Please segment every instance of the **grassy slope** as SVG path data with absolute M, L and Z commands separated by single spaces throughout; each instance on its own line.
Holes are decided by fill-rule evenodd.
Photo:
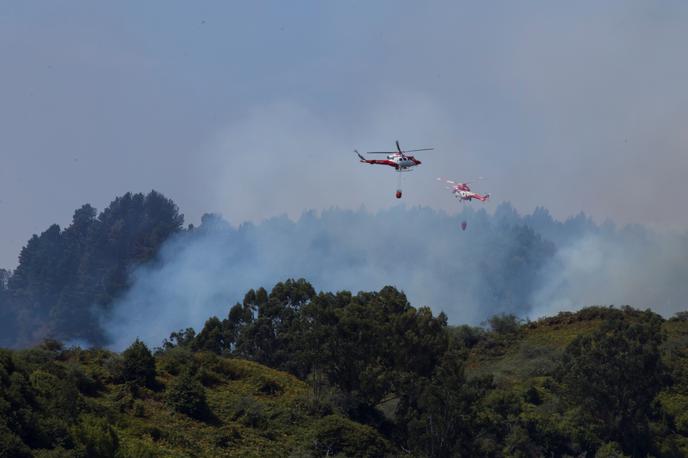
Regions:
M 601 325 L 602 319 L 594 319 L 562 323 L 536 322 L 524 327 L 522 335 L 506 344 L 505 351 L 490 352 L 479 346 L 473 349 L 469 356 L 467 368 L 470 375 L 475 376 L 492 374 L 497 384 L 506 387 L 526 384 L 543 376 L 551 374 L 568 344 L 578 336 L 590 334 Z M 688 321 L 665 321 L 663 327 L 666 337 L 663 347 L 665 361 L 672 366 L 688 363 Z
M 171 410 L 164 402 L 165 389 L 175 377 L 162 369 L 158 359 L 158 390 L 140 389 L 135 397 L 122 385 L 107 384 L 100 393 L 85 398 L 90 408 L 100 416 L 107 416 L 117 432 L 123 456 L 173 456 L 177 457 L 216 456 L 266 457 L 271 456 L 310 456 L 309 451 L 315 439 L 314 433 L 328 420 L 332 424 L 333 416 L 323 418 L 310 414 L 307 406 L 310 389 L 305 383 L 290 375 L 249 361 L 217 357 L 207 354 L 195 354 L 194 358 L 205 368 L 206 392 L 209 406 L 215 418 L 205 422 L 196 420 Z M 102 351 L 81 351 L 73 354 L 61 364 L 77 364 L 90 376 L 102 379 L 108 354 Z M 361 437 L 377 436 L 375 430 L 338 416 L 333 420 Z
M 182 457 L 205 456 L 311 456 L 318 431 L 322 431 L 325 424 L 346 428 L 352 436 L 365 440 L 378 441 L 390 446 L 372 429 L 336 415 L 323 417 L 309 408 L 310 389 L 307 384 L 288 374 L 248 361 L 199 353 L 191 356 L 202 369 L 209 407 L 216 418 L 205 423 L 171 410 L 164 402 L 166 389 L 176 376 L 166 371 L 164 361 L 158 358 L 158 390 L 141 389 L 134 397 L 125 386 L 112 383 L 106 369 L 114 354 L 101 350 L 84 351 L 79 349 L 66 351 L 58 364 L 78 367 L 90 377 L 103 383 L 103 389 L 84 398 L 94 416 L 107 417 L 117 432 L 120 443 L 121 456 L 177 456 Z M 521 335 L 491 349 L 479 345 L 470 352 L 467 368 L 469 376 L 492 374 L 500 387 L 521 392 L 532 386 L 540 388 L 554 369 L 566 346 L 578 335 L 591 333 L 602 323 L 601 319 L 562 322 L 536 322 L 524 327 Z M 667 337 L 664 347 L 664 358 L 672 369 L 688 375 L 688 321 L 667 321 L 662 325 Z M 676 419 L 676 429 L 679 434 L 688 435 L 688 387 L 676 386 L 661 393 L 659 400 Z M 548 421 L 549 403 L 537 407 L 542 421 Z
M 470 353 L 467 367 L 469 375 L 476 376 L 489 374 L 493 375 L 497 384 L 505 387 L 523 384 L 531 380 L 551 373 L 567 345 L 579 335 L 592 333 L 601 324 L 602 320 L 592 320 L 561 324 L 537 324 L 525 328 L 522 335 L 518 339 L 508 342 L 504 352 L 486 352 L 483 347 L 477 347 Z

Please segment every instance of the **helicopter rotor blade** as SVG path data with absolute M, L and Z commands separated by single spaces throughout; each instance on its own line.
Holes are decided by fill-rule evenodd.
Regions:
M 423 149 L 419 149 L 407 150 L 406 153 L 410 152 L 427 151 L 434 150 L 434 148 L 421 148 Z

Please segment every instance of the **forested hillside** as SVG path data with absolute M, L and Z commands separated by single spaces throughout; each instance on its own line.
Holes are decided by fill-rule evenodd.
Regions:
M 71 224 L 63 229 L 55 225 L 30 239 L 19 255 L 19 264 L 14 272 L 0 271 L 0 346 L 21 347 L 38 344 L 44 338 L 124 349 L 137 335 L 153 346 L 168 334 L 169 329 L 201 325 L 205 316 L 219 314 L 255 285 L 270 285 L 287 278 L 308 278 L 319 290 L 375 290 L 389 284 L 403 290 L 413 304 L 430 306 L 436 314 L 444 310 L 450 322 L 478 324 L 492 315 L 503 313 L 532 318 L 564 309 L 596 303 L 629 303 L 640 306 L 654 306 L 668 317 L 683 306 L 688 286 L 682 279 L 687 273 L 688 237 L 661 238 L 640 227 L 616 229 L 611 223 L 599 227 L 582 214 L 561 223 L 540 207 L 531 215 L 520 216 L 509 204 L 500 204 L 493 215 L 466 207 L 458 216 L 427 209 L 398 207 L 376 213 L 331 209 L 317 214 L 307 211 L 296 222 L 284 217 L 233 226 L 213 214 L 204 216 L 200 226 L 183 228 L 183 218 L 175 204 L 157 192 L 119 196 L 99 214 L 88 204 L 75 211 Z M 469 222 L 467 231 L 460 230 L 461 220 Z
M 0 270 L 0 346 L 16 348 L 0 352 L 0 456 L 146 457 L 151 456 L 662 456 L 688 456 L 688 312 L 663 315 L 630 307 L 596 306 L 533 320 L 524 319 L 540 299 L 582 297 L 565 294 L 571 291 L 602 295 L 607 291 L 628 291 L 676 312 L 684 296 L 688 237 L 662 239 L 639 227 L 597 226 L 583 215 L 559 223 L 543 209 L 522 217 L 505 203 L 493 215 L 469 210 L 453 216 L 423 208 L 396 208 L 374 214 L 333 209 L 318 215 L 306 212 L 298 221 L 280 218 L 234 227 L 215 215 L 206 215 L 199 227 L 184 227 L 177 205 L 157 192 L 120 196 L 99 214 L 88 204 L 77 210 L 68 228 L 52 227 L 28 240 L 15 271 Z M 311 275 L 319 287 L 304 279 L 286 280 L 300 273 Z M 412 293 L 438 301 L 414 303 Z M 459 230 L 461 219 L 469 219 L 471 232 Z
M 78 339 L 97 345 L 106 344 L 99 316 L 129 284 L 129 275 L 133 267 L 152 259 L 167 238 L 181 229 L 183 218 L 174 202 L 154 191 L 146 195 L 129 193 L 117 198 L 100 215 L 88 203 L 74 212 L 71 225 L 63 230 L 54 224 L 41 234 L 32 236 L 19 255 L 19 265 L 11 276 L 0 272 L 0 346 L 24 346 L 33 344 L 48 336 L 61 340 Z
M 210 317 L 198 334 L 191 328 L 174 332 L 153 351 L 137 339 L 121 354 L 96 349 L 66 348 L 57 341 L 47 341 L 32 350 L 0 351 L 0 456 L 102 456 L 125 457 L 184 456 L 513 456 L 686 456 L 688 448 L 688 320 L 685 313 L 667 320 L 649 311 L 596 307 L 525 323 L 508 314 L 491 317 L 488 327 L 448 326 L 444 315 L 434 316 L 428 308 L 413 308 L 402 293 L 389 286 L 378 292 L 316 292 L 304 279 L 276 284 L 270 292 L 261 288 L 246 292 L 245 299 L 228 310 L 224 318 Z

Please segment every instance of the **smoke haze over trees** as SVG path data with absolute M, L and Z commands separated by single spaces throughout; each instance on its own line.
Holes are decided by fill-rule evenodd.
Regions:
M 62 231 L 58 225 L 53 225 L 39 235 L 33 235 L 19 255 L 19 265 L 7 282 L 7 288 L 0 289 L 0 316 L 2 320 L 1 346 L 25 346 L 48 336 L 66 340 L 77 339 L 96 345 L 105 344 L 104 332 L 100 326 L 100 316 L 112 303 L 113 299 L 129 285 L 129 274 L 132 267 L 153 258 L 164 240 L 180 229 L 183 219 L 174 203 L 155 191 L 146 195 L 129 193 L 117 198 L 99 216 L 94 208 L 87 204 L 75 211 L 71 225 Z
M 458 216 L 422 207 L 397 207 L 377 212 L 331 209 L 319 213 L 305 212 L 295 221 L 282 217 L 234 226 L 215 215 L 206 215 L 198 228 L 182 229 L 183 219 L 174 203 L 154 191 L 148 195 L 128 194 L 118 198 L 97 217 L 96 210 L 87 204 L 75 212 L 72 224 L 62 231 L 57 225 L 30 239 L 20 256 L 20 264 L 5 285 L 0 281 L 0 312 L 3 346 L 25 346 L 48 336 L 123 349 L 136 337 L 154 346 L 173 329 L 198 328 L 210 315 L 225 316 L 231 305 L 241 299 L 247 289 L 274 284 L 287 278 L 306 278 L 317 290 L 378 290 L 388 284 L 405 292 L 413 306 L 429 306 L 437 313 L 444 311 L 450 323 L 480 323 L 497 312 L 530 318 L 593 304 L 627 304 L 652 308 L 667 316 L 686 306 L 688 269 L 683 261 L 688 253 L 688 236 L 660 235 L 641 227 L 616 228 L 611 222 L 600 226 L 582 214 L 562 222 L 554 220 L 546 209 L 538 208 L 530 215 L 521 216 L 507 203 L 499 204 L 493 215 L 467 207 Z M 463 233 L 458 225 L 467 220 L 469 229 Z

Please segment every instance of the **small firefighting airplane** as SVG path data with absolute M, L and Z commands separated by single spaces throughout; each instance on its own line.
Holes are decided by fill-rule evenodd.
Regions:
M 484 202 L 488 200 L 490 196 L 490 193 L 483 195 L 473 192 L 470 188 L 469 183 L 464 183 L 456 182 L 449 180 L 441 178 L 437 178 L 438 181 L 444 181 L 448 184 L 447 189 L 451 190 L 454 196 L 462 202 L 471 201 L 474 199 Z
M 387 154 L 386 159 L 379 160 L 377 159 L 367 159 L 356 150 L 354 150 L 361 162 L 373 165 L 386 165 L 395 168 L 397 172 L 408 172 L 412 171 L 412 168 L 421 164 L 422 162 L 413 156 L 405 154 L 407 153 L 432 150 L 435 148 L 426 148 L 409 150 L 403 151 L 400 146 L 398 140 L 396 143 L 397 151 L 382 151 L 368 152 L 365 154 Z M 402 198 L 401 181 L 401 175 L 399 175 L 399 186 L 396 192 L 396 198 Z

